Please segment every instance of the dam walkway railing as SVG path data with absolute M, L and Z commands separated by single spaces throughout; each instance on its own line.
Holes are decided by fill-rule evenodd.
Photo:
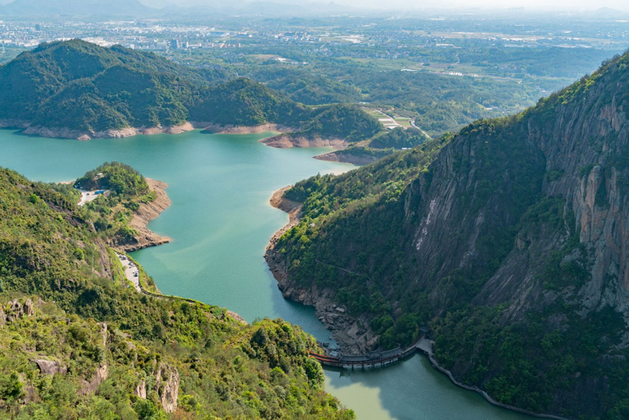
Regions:
M 322 365 L 344 369 L 367 368 L 382 367 L 404 359 L 412 355 L 418 351 L 422 351 L 428 355 L 432 355 L 432 346 L 433 342 L 424 336 L 421 336 L 416 342 L 405 348 L 397 348 L 381 352 L 374 352 L 364 355 L 346 355 L 340 354 L 337 356 L 319 354 L 310 352 L 310 356 L 319 361 Z

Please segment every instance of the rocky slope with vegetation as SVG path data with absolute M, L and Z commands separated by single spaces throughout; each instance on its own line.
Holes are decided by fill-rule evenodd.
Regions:
M 301 222 L 282 236 L 266 255 L 287 296 L 325 307 L 331 296 L 355 321 L 357 337 L 363 349 L 376 346 L 388 348 L 411 343 L 421 326 L 429 326 L 435 341 L 435 358 L 460 381 L 480 388 L 500 402 L 532 410 L 574 418 L 622 419 L 629 416 L 629 330 L 627 312 L 629 257 L 626 246 L 629 235 L 629 54 L 604 63 L 600 70 L 513 117 L 475 122 L 455 135 L 385 158 L 374 164 L 340 176 L 319 176 L 303 182 L 285 193 L 286 197 L 303 203 Z
M 308 357 L 308 351 L 321 351 L 311 336 L 281 320 L 264 320 L 248 326 L 230 317 L 226 310 L 190 300 L 136 292 L 127 282 L 117 257 L 110 246 L 117 226 L 108 227 L 109 213 L 150 193 L 143 177 L 124 165 L 108 164 L 78 180 L 80 185 L 109 188 L 112 193 L 107 200 L 96 200 L 97 206 L 78 208 L 76 194 L 71 186 L 34 183 L 10 170 L 0 169 L 0 419 L 66 418 L 107 419 L 308 418 L 353 418 L 353 413 L 343 410 L 336 400 L 322 391 L 323 373 L 319 364 Z M 122 224 L 124 218 L 114 218 L 114 222 Z
M 370 139 L 383 131 L 383 126 L 375 119 L 357 107 L 342 105 L 333 105 L 328 107 L 315 108 L 311 113 L 310 119 L 302 125 L 300 130 L 264 139 L 263 142 L 268 145 L 281 148 L 302 147 L 319 147 L 330 146 L 341 149 L 351 144 Z
M 406 128 L 398 127 L 393 129 L 378 133 L 374 136 L 365 141 L 356 142 L 351 144 L 347 148 L 323 154 L 315 157 L 321 160 L 351 163 L 357 165 L 365 165 L 374 162 L 399 150 L 405 150 L 422 144 L 431 139 L 422 132 L 415 128 Z

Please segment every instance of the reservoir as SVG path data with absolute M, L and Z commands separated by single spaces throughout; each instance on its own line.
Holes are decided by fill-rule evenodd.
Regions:
M 12 130 L 0 130 L 0 166 L 16 170 L 32 180 L 54 182 L 73 180 L 104 162 L 117 161 L 129 164 L 144 175 L 167 183 L 172 206 L 148 226 L 153 230 L 173 239 L 173 243 L 136 252 L 132 255 L 141 263 L 163 293 L 191 298 L 230 309 L 252 322 L 257 318 L 280 317 L 300 326 L 322 341 L 329 341 L 329 332 L 319 323 L 312 309 L 284 300 L 263 258 L 270 236 L 288 222 L 288 215 L 268 205 L 273 191 L 319 173 L 339 173 L 352 169 L 350 165 L 316 160 L 311 157 L 326 151 L 322 149 L 274 149 L 257 142 L 265 135 L 209 135 L 194 131 L 178 135 L 139 136 L 123 139 L 101 139 L 85 142 L 24 136 Z M 455 420 L 522 420 L 531 418 L 491 406 L 479 395 L 456 387 L 442 374 L 433 369 L 425 356 L 416 355 L 408 360 L 386 368 L 366 372 L 326 370 L 326 390 L 339 398 L 344 405 L 354 410 L 359 420 Z

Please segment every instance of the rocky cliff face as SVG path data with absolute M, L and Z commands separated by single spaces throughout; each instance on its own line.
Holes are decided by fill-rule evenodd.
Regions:
M 561 264 L 577 260 L 588 273 L 588 279 L 581 285 L 569 284 L 571 299 L 580 302 L 588 312 L 609 305 L 623 313 L 627 308 L 629 277 L 628 229 L 629 125 L 627 119 L 629 87 L 629 74 L 623 70 L 626 57 L 522 114 L 503 121 L 481 122 L 464 129 L 434 162 L 429 176 L 420 177 L 408 189 L 406 198 L 409 223 L 413 229 L 412 250 L 417 260 L 416 280 L 434 288 L 430 295 L 440 308 L 448 308 L 447 299 L 457 296 L 444 290 L 453 286 L 443 278 L 451 278 L 454 270 L 468 277 L 490 276 L 473 299 L 476 304 L 509 304 L 509 310 L 505 316 L 520 318 L 542 299 L 547 303 L 555 298 L 544 289 L 543 269 L 551 251 L 564 249 L 571 236 L 576 234 L 581 249 L 567 250 Z M 535 223 L 522 217 L 532 206 L 548 200 L 561 200 L 561 224 L 551 226 L 543 221 Z M 410 215 L 418 216 L 419 223 L 414 227 Z
M 271 255 L 280 260 L 292 295 L 310 294 L 302 299 L 318 307 L 329 300 L 331 290 L 350 307 L 350 316 L 367 322 L 383 347 L 410 339 L 421 325 L 430 325 L 436 339 L 435 356 L 460 381 L 478 386 L 501 402 L 534 410 L 569 416 L 627 418 L 622 403 L 629 372 L 629 221 L 629 54 L 605 64 L 600 70 L 522 113 L 505 119 L 477 122 L 460 131 L 419 176 L 409 177 L 399 196 L 387 189 L 374 195 L 373 178 L 386 185 L 391 168 L 378 164 L 361 169 L 357 174 L 314 185 L 306 196 L 306 203 L 321 203 L 322 209 L 310 212 L 307 224 L 294 227 Z M 347 190 L 356 200 L 346 206 Z

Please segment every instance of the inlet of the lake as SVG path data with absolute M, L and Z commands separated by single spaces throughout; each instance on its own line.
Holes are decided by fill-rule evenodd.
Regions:
M 263 258 L 265 248 L 273 233 L 287 223 L 288 215 L 268 205 L 273 191 L 318 173 L 338 173 L 351 169 L 350 165 L 316 160 L 311 157 L 326 151 L 321 149 L 274 149 L 257 142 L 265 135 L 209 135 L 195 131 L 177 135 L 139 136 L 121 139 L 102 139 L 85 142 L 24 136 L 13 130 L 0 130 L 0 165 L 17 171 L 33 180 L 51 182 L 73 180 L 104 162 L 117 161 L 129 164 L 146 176 L 166 182 L 172 206 L 148 226 L 155 231 L 172 238 L 172 243 L 139 251 L 133 255 L 141 263 L 163 293 L 187 297 L 227 308 L 240 314 L 249 322 L 265 317 L 281 317 L 300 326 L 321 340 L 328 341 L 329 334 L 316 318 L 313 310 L 284 300 Z M 425 357 L 417 355 L 399 364 L 372 371 L 356 372 L 326 370 L 326 390 L 339 398 L 344 405 L 355 410 L 358 419 L 488 420 L 495 419 L 507 420 L 524 419 L 528 417 L 493 407 L 484 401 L 480 395 L 457 388 L 443 375 L 432 368 Z

